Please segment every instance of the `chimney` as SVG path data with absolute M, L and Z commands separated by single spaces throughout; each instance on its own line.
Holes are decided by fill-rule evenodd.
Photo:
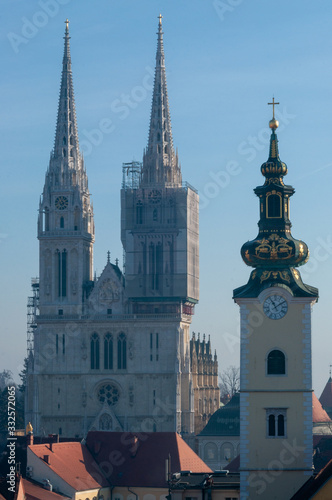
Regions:
M 50 464 L 50 456 L 48 455 L 44 455 L 43 458 L 44 462 L 48 464 Z
M 52 453 L 53 450 L 53 444 L 52 440 L 49 444 L 49 448 Z

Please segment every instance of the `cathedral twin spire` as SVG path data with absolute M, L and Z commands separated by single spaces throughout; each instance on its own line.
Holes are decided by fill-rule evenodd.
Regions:
M 160 14 L 158 26 L 158 36 L 153 94 L 149 133 L 148 145 L 143 158 L 142 185 L 164 185 L 170 187 L 177 187 L 182 185 L 182 178 L 177 154 L 174 153 L 170 114 L 167 91 L 164 48 L 163 43 L 162 17 Z M 78 174 L 83 174 L 83 190 L 87 185 L 87 178 L 83 166 L 83 161 L 79 151 L 79 146 L 72 76 L 68 20 L 66 21 L 63 63 L 54 148 L 51 157 L 50 170 L 57 170 L 57 176 L 61 172 L 60 181 L 65 184 L 71 183 L 71 171 L 75 170 Z M 75 174 L 74 178 L 78 180 Z
M 67 164 L 74 163 L 79 157 L 79 148 L 74 97 L 71 62 L 68 20 L 66 22 L 64 50 L 61 82 L 56 130 L 53 155 L 54 159 L 63 159 L 63 162 Z
M 159 14 L 158 35 L 154 84 L 150 123 L 148 145 L 143 157 L 143 174 L 142 183 L 144 186 L 149 185 L 158 185 L 172 187 L 176 187 L 181 186 L 182 180 L 178 157 L 174 152 L 171 123 L 168 99 L 166 77 L 164 48 L 163 43 L 162 16 Z

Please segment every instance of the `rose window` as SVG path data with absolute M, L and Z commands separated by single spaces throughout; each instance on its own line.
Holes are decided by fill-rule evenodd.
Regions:
M 109 406 L 113 406 L 118 402 L 120 395 L 119 389 L 114 385 L 110 383 L 109 383 L 102 385 L 98 390 L 97 396 L 100 403 L 104 404 L 105 400 Z

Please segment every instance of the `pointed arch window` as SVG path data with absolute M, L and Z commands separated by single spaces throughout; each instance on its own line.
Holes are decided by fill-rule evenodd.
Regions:
M 58 297 L 67 297 L 67 251 L 65 250 L 62 251 L 56 250 L 56 261 L 57 291 Z
M 285 355 L 281 350 L 275 349 L 271 351 L 270 351 L 267 357 L 267 374 L 270 375 L 285 375 L 286 371 L 286 364 Z
M 66 145 L 66 138 L 64 135 L 63 139 L 62 143 L 63 141 L 63 145 Z
M 62 215 L 60 218 L 60 228 L 63 229 L 64 227 L 64 218 Z
M 126 369 L 127 367 L 127 342 L 126 337 L 124 333 L 120 333 L 118 337 L 117 344 L 117 365 L 118 369 Z
M 163 268 L 163 247 L 161 243 L 159 242 L 156 247 L 156 278 L 155 280 L 156 284 L 156 288 L 158 291 L 160 287 L 162 282 Z
M 96 332 L 91 335 L 90 342 L 90 353 L 91 369 L 99 369 L 100 365 L 100 345 L 99 336 Z
M 107 333 L 104 337 L 104 369 L 113 369 L 113 339 L 111 334 Z

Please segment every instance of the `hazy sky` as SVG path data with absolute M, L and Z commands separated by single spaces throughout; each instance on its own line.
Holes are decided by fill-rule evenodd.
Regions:
M 291 200 L 291 217 L 294 237 L 304 239 L 311 251 L 311 260 L 301 271 L 305 282 L 320 289 L 320 299 L 313 312 L 313 381 L 318 398 L 327 380 L 332 356 L 331 340 L 332 224 L 332 160 L 331 156 L 332 106 L 332 3 L 307 1 L 225 0 L 97 0 L 12 0 L 1 5 L 1 41 L 2 71 L 0 101 L 1 152 L 1 208 L 0 247 L 2 260 L 0 370 L 7 368 L 17 374 L 26 352 L 26 304 L 31 278 L 38 275 L 37 209 L 54 137 L 63 50 L 64 21 L 68 16 L 70 24 L 72 64 L 79 135 L 85 158 L 94 207 L 96 229 L 95 270 L 100 274 L 106 262 L 106 252 L 110 250 L 112 259 L 122 259 L 120 236 L 120 192 L 123 161 L 141 160 L 147 141 L 156 46 L 157 16 L 162 12 L 169 99 L 172 119 L 174 144 L 178 149 L 184 179 L 198 189 L 201 197 L 200 220 L 200 300 L 192 326 L 194 331 L 211 335 L 212 345 L 217 351 L 221 370 L 232 364 L 239 364 L 239 311 L 232 299 L 233 289 L 247 282 L 251 270 L 241 261 L 240 248 L 243 243 L 257 235 L 258 203 L 252 189 L 263 182 L 259 167 L 268 157 L 268 124 L 272 111 L 268 105 L 273 95 L 280 104 L 277 111 L 280 158 L 289 166 L 285 182 L 295 187 L 296 193 Z M 111 131 L 102 132 L 101 123 L 106 119 L 113 121 Z

